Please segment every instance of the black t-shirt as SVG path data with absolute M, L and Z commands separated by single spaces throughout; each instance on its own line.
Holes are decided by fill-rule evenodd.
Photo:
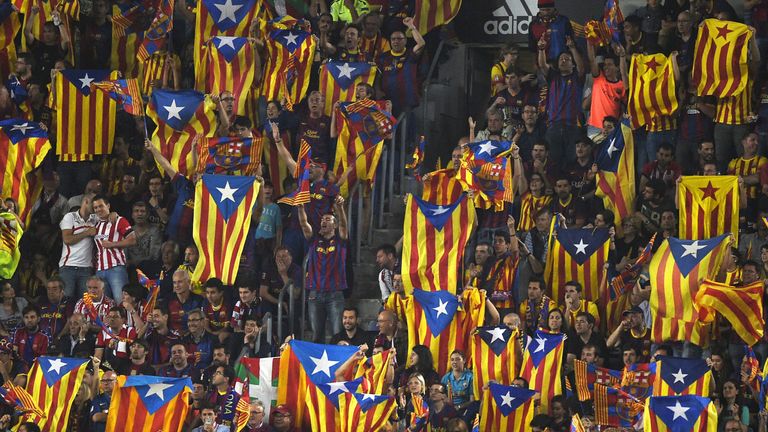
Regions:
M 50 72 L 54 67 L 56 61 L 64 59 L 67 54 L 65 50 L 61 49 L 61 45 L 57 43 L 53 45 L 47 45 L 35 39 L 30 46 L 30 51 L 35 59 L 35 68 L 33 71 L 33 76 L 36 82 L 50 82 Z
M 351 346 L 359 346 L 363 344 L 367 344 L 371 348 L 373 347 L 373 343 L 375 335 L 371 333 L 358 328 L 353 337 L 349 338 L 346 331 L 343 330 L 332 337 L 330 344 L 335 345 L 341 341 L 345 341 Z

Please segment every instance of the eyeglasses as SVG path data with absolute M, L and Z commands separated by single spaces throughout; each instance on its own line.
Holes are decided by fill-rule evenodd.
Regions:
M 262 411 L 251 411 L 250 414 L 253 415 L 262 415 L 265 413 Z
M 194 319 L 192 318 L 188 318 L 187 321 L 190 322 L 198 322 L 204 320 L 201 318 Z

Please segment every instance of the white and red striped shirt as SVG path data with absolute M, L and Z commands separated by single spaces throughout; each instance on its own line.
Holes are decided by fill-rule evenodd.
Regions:
M 103 271 L 118 266 L 126 264 L 126 258 L 123 248 L 105 248 L 101 245 L 103 241 L 117 242 L 123 240 L 133 231 L 130 223 L 124 218 L 119 215 L 114 223 L 107 220 L 101 220 L 97 226 L 97 234 L 94 238 L 97 249 L 97 271 Z
M 106 331 L 102 330 L 97 337 L 96 347 L 105 349 L 110 351 L 112 355 L 118 358 L 129 358 L 128 345 L 127 343 L 113 338 Z M 137 338 L 137 333 L 135 328 L 124 324 L 117 335 L 118 337 L 136 340 Z
M 112 308 L 116 307 L 116 303 L 110 298 L 103 294 L 102 297 L 99 301 L 92 301 L 97 314 L 104 324 L 107 322 L 107 314 Z M 82 298 L 75 303 L 74 312 L 82 314 L 87 322 L 91 324 L 91 320 L 88 315 L 85 304 Z

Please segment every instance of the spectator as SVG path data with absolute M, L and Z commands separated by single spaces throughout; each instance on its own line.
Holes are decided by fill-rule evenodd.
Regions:
M 230 386 L 235 377 L 235 372 L 231 367 L 224 365 L 216 367 L 211 379 L 211 391 L 208 397 L 208 402 L 217 407 L 218 411 L 216 422 L 226 426 L 232 426 L 236 412 L 235 408 L 239 399 L 239 394 Z
M 267 263 L 266 267 L 262 273 L 259 294 L 262 301 L 261 308 L 263 311 L 271 313 L 273 317 L 277 317 L 278 307 L 278 300 L 283 289 L 289 288 L 293 290 L 294 295 L 298 297 L 300 291 L 302 276 L 302 270 L 300 266 L 294 262 L 290 252 L 285 246 L 281 246 L 275 249 L 274 262 Z M 282 304 L 283 312 L 287 314 L 289 310 L 290 293 L 286 293 Z M 294 303 L 293 307 L 298 306 Z
M 565 284 L 563 288 L 565 292 L 565 313 L 566 323 L 569 325 L 573 325 L 576 317 L 580 312 L 586 312 L 593 317 L 594 325 L 598 327 L 600 326 L 600 317 L 597 305 L 592 302 L 582 298 L 582 285 L 577 281 L 570 281 Z
M 90 331 L 90 327 L 86 319 L 81 313 L 75 312 L 69 317 L 65 331 L 56 339 L 56 352 L 61 355 L 68 357 L 87 357 L 93 355 L 96 345 L 96 333 Z
M 230 325 L 231 306 L 225 302 L 224 295 L 224 287 L 222 281 L 216 278 L 211 278 L 205 284 L 205 296 L 206 300 L 203 306 L 203 311 L 205 319 L 205 327 L 207 331 L 215 335 L 222 341 L 231 333 L 232 329 Z
M 187 316 L 187 321 L 189 332 L 183 339 L 187 349 L 194 361 L 196 369 L 204 369 L 208 367 L 212 361 L 212 353 L 214 345 L 218 340 L 216 335 L 206 330 L 205 323 L 205 315 L 201 310 L 196 309 L 189 312 Z
M 528 36 L 529 48 L 534 52 L 538 46 L 538 42 L 544 39 L 545 43 L 543 47 L 546 51 L 546 60 L 553 60 L 559 56 L 561 52 L 566 51 L 567 42 L 568 38 L 574 38 L 574 33 L 570 21 L 567 16 L 560 15 L 556 8 L 554 0 L 538 0 L 538 7 L 539 11 L 530 23 Z
M 92 195 L 82 197 L 79 210 L 67 213 L 63 218 L 60 224 L 63 242 L 63 246 L 59 266 L 59 274 L 63 280 L 67 298 L 79 298 L 86 290 L 86 280 L 93 274 L 93 250 L 94 243 L 93 238 L 98 232 L 97 226 L 99 219 L 92 211 Z
M 236 282 L 240 299 L 235 303 L 230 321 L 230 325 L 235 333 L 242 333 L 244 330 L 244 319 L 246 315 L 261 313 L 261 299 L 258 295 L 257 289 L 253 282 L 247 277 L 241 275 Z
M 93 197 L 97 195 L 102 194 L 103 184 L 98 180 L 94 179 L 89 181 L 86 185 L 84 192 L 82 194 L 71 197 L 67 202 L 67 209 L 80 208 L 84 197 L 89 196 Z
M 450 364 L 451 370 L 443 377 L 441 381 L 443 393 L 451 398 L 444 401 L 450 404 L 455 408 L 455 412 L 459 414 L 463 417 L 467 417 L 466 413 L 472 414 L 477 410 L 472 408 L 474 399 L 473 386 L 473 376 L 472 372 L 466 368 L 466 357 L 464 353 L 458 350 L 454 350 L 450 356 Z M 475 417 L 471 414 L 470 417 Z
M 444 384 L 432 384 L 429 389 L 429 403 L 430 407 L 429 412 L 429 418 L 428 422 L 432 430 L 439 430 L 445 427 L 449 420 L 458 416 L 457 411 L 448 399 L 448 392 Z
M 271 430 L 269 425 L 264 422 L 265 412 L 265 405 L 258 399 L 251 402 L 250 407 L 250 414 L 248 422 L 244 431 L 247 432 L 270 432 Z
M 122 295 L 122 287 L 129 282 L 126 267 L 126 259 L 124 249 L 136 245 L 136 236 L 127 220 L 118 215 L 114 222 L 110 217 L 110 206 L 108 198 L 103 195 L 96 195 L 93 200 L 93 206 L 94 212 L 99 219 L 97 227 L 97 234 L 94 238 L 96 244 L 97 266 L 97 275 L 104 279 L 108 291 L 113 299 L 120 300 Z
M 506 73 L 508 69 L 514 68 L 519 55 L 518 48 L 513 45 L 508 45 L 501 48 L 499 54 L 497 62 L 491 67 L 491 97 L 495 96 L 507 88 Z
M 371 12 L 364 15 L 362 22 L 363 32 L 360 38 L 361 51 L 366 54 L 366 62 L 374 62 L 382 54 L 391 50 L 389 42 L 381 33 L 381 16 L 375 12 Z
M 60 179 L 58 172 L 54 172 L 43 177 L 43 191 L 38 200 L 32 205 L 31 212 L 33 220 L 36 224 L 50 226 L 54 226 L 59 224 L 63 217 L 70 209 L 67 203 L 67 198 L 58 191 L 59 187 Z
M 334 22 L 352 23 L 361 21 L 364 16 L 369 13 L 369 6 L 367 0 L 334 0 L 330 5 L 330 13 Z
M 297 137 L 298 142 L 305 141 L 309 144 L 312 151 L 312 156 L 327 165 L 333 162 L 333 157 L 330 139 L 330 117 L 323 113 L 325 99 L 320 91 L 311 91 L 307 99 L 308 110 L 301 115 Z
M 217 419 L 218 415 L 217 411 L 217 407 L 207 403 L 202 405 L 200 412 L 200 417 L 202 420 L 203 425 L 192 429 L 192 432 L 230 432 L 230 427 L 222 424 L 218 424 Z
M 23 316 L 22 311 L 29 304 L 27 300 L 22 297 L 17 297 L 15 290 L 10 281 L 3 281 L 0 285 L 0 295 L 2 298 L 2 304 L 0 304 L 0 326 L 1 324 L 0 333 L 3 336 L 8 337 L 22 324 Z
M 162 240 L 162 233 L 159 227 L 155 224 L 149 223 L 147 217 L 147 205 L 142 201 L 137 201 L 133 206 L 132 215 L 133 223 L 133 232 L 136 238 L 136 244 L 125 249 L 125 251 L 128 265 L 132 268 L 139 268 L 147 271 L 151 271 L 151 266 L 150 262 L 156 262 L 160 257 L 160 252 Z
M 161 305 L 156 305 L 149 317 L 151 326 L 147 332 L 145 337 L 149 346 L 149 361 L 152 366 L 159 368 L 169 363 L 170 357 L 170 345 L 181 337 L 178 333 L 168 327 L 169 315 L 168 309 Z
M 261 316 L 251 313 L 243 317 L 244 321 L 244 332 L 232 335 L 229 340 L 230 364 L 238 364 L 241 357 L 258 358 L 270 357 L 272 350 L 270 339 L 271 335 L 266 334 Z
M 395 267 L 397 264 L 396 251 L 395 247 L 389 244 L 383 244 L 378 247 L 376 251 L 376 264 L 380 270 L 378 276 L 378 283 L 382 298 L 382 302 L 386 303 L 387 299 L 393 291 L 393 279 Z
M 406 46 L 406 32 L 402 30 L 395 30 L 391 32 L 389 39 L 391 50 L 380 55 L 376 61 L 380 73 L 381 87 L 386 97 L 392 104 L 392 114 L 397 116 L 404 111 L 408 111 L 420 103 L 418 88 L 421 84 L 421 79 L 424 74 L 424 63 L 422 57 L 422 52 L 425 46 L 425 41 L 416 27 L 412 18 L 408 17 L 403 19 L 403 24 L 410 32 L 416 44 L 409 50 Z
M 106 371 L 100 379 L 100 385 L 102 392 L 95 397 L 91 403 L 91 411 L 92 431 L 97 432 L 102 432 L 106 430 L 106 425 L 112 394 L 116 380 L 116 374 L 112 371 Z
M 39 300 L 40 314 L 40 327 L 55 339 L 64 328 L 67 321 L 67 317 L 71 316 L 74 311 L 74 301 L 64 295 L 64 281 L 59 277 L 53 277 L 46 284 L 46 295 Z
M 120 192 L 112 196 L 111 203 L 112 204 L 111 208 L 118 214 L 132 215 L 133 206 L 140 199 L 138 187 L 136 185 L 137 179 L 135 174 L 131 173 L 124 173 L 121 179 L 120 186 Z M 133 224 L 136 221 L 130 220 Z
M 187 316 L 192 310 L 202 310 L 204 299 L 200 296 L 191 292 L 191 278 L 189 273 L 185 270 L 176 270 L 173 275 L 173 290 L 174 294 L 168 302 L 168 307 L 170 314 L 168 325 L 173 330 L 182 335 L 186 335 L 189 331 L 187 325 Z
M 100 359 L 113 370 L 121 374 L 126 374 L 129 366 L 129 354 L 128 345 L 130 341 L 137 339 L 137 334 L 136 329 L 127 325 L 127 311 L 121 306 L 116 306 L 108 312 L 106 321 L 109 331 L 102 329 L 98 336 L 96 345 L 95 356 Z
M 296 430 L 292 425 L 292 415 L 290 411 L 287 406 L 283 405 L 279 405 L 271 411 L 270 416 L 270 424 L 275 432 L 292 432 Z
M 373 344 L 373 336 L 363 329 L 359 327 L 359 313 L 356 307 L 345 307 L 342 313 L 342 325 L 344 329 L 343 331 L 334 335 L 331 339 L 330 344 L 337 344 L 343 342 L 351 346 L 357 346 L 366 345 L 372 348 Z
M 106 322 L 108 312 L 117 305 L 115 301 L 105 295 L 105 282 L 100 276 L 92 276 L 86 281 L 87 293 L 90 297 L 97 315 L 102 322 Z M 101 331 L 100 327 L 94 324 L 90 318 L 82 297 L 75 305 L 75 311 L 83 315 L 91 326 L 93 331 Z
M 149 345 L 145 339 L 138 339 L 130 344 L 130 360 L 131 362 L 129 366 L 127 375 L 133 376 L 138 375 L 154 375 L 156 374 L 155 370 L 146 359 L 150 349 Z
M 161 367 L 158 371 L 159 376 L 176 378 L 198 376 L 199 372 L 196 367 L 189 363 L 188 359 L 189 355 L 183 342 L 177 341 L 171 345 L 170 349 L 171 355 L 170 364 Z
M 47 354 L 48 349 L 51 344 L 50 335 L 39 327 L 40 317 L 40 310 L 34 305 L 28 305 L 22 310 L 24 326 L 17 329 L 12 338 L 15 353 L 30 367 L 37 357 Z

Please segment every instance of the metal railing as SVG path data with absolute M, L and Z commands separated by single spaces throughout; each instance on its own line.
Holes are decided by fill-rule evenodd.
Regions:
M 302 275 L 301 292 L 301 308 L 300 331 L 300 336 L 296 339 L 303 339 L 305 334 L 306 329 L 307 313 L 307 298 L 306 281 L 306 277 L 304 277 L 308 272 L 308 265 L 309 255 L 307 254 L 303 261 L 302 266 L 303 271 Z
M 277 314 L 277 338 L 279 343 L 282 343 L 287 335 L 294 333 L 295 313 L 295 293 L 294 295 L 295 286 L 294 282 L 289 280 L 288 284 L 285 284 L 278 297 Z M 282 305 L 284 301 L 286 290 L 288 293 L 288 333 L 283 333 L 283 310 Z

